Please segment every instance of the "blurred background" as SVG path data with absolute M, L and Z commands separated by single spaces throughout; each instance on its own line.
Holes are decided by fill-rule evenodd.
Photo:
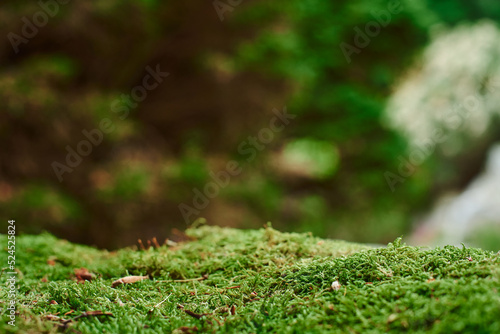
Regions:
M 278 0 L 162 1 L 158 0 L 42 1 L 3 0 L 0 9 L 0 112 L 0 213 L 4 220 L 15 219 L 19 233 L 39 233 L 45 230 L 72 241 L 111 249 L 134 244 L 140 239 L 171 237 L 204 217 L 208 224 L 255 229 L 270 221 L 279 231 L 309 231 L 318 236 L 362 242 L 387 243 L 402 235 L 409 243 L 423 245 L 464 244 L 500 250 L 500 65 L 500 2 L 496 0 L 406 0 L 396 1 L 358 0 Z

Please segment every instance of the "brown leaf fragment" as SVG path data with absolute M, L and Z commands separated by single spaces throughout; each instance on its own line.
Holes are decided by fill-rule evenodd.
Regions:
M 210 315 L 208 314 L 198 314 L 193 312 L 189 310 L 184 310 L 185 313 L 197 319 L 201 319 L 204 316 Z
M 156 248 L 160 248 L 160 246 L 158 242 L 156 237 L 153 237 L 152 241 L 154 245 Z
M 192 241 L 196 239 L 187 235 L 187 234 L 180 230 L 176 228 L 173 228 L 171 231 L 171 236 L 169 239 L 174 241 L 175 242 L 181 242 Z
M 56 263 L 54 259 L 48 259 L 47 262 L 47 264 L 51 266 L 55 266 Z
M 97 310 L 99 311 L 88 311 L 83 313 L 82 316 L 98 316 L 102 315 L 109 316 L 115 316 L 110 312 L 105 312 L 101 311 Z
M 65 315 L 65 316 L 70 314 L 76 311 L 72 310 L 71 310 L 63 314 Z
M 230 310 L 230 314 L 233 315 L 237 314 L 236 313 L 236 306 L 233 304 Z
M 149 278 L 149 276 L 145 275 L 147 276 L 127 276 L 114 281 L 112 284 L 112 288 L 114 288 L 119 285 L 124 284 L 128 284 L 137 282 Z
M 95 311 L 86 311 L 88 312 L 83 312 L 83 313 L 77 316 L 70 320 L 71 321 L 77 320 L 77 319 L 86 317 L 97 316 L 109 316 L 114 317 L 114 316 L 111 312 Z
M 196 326 L 192 327 L 183 326 L 179 328 L 178 327 L 178 332 L 179 331 L 183 333 L 190 334 L 198 332 L 198 328 Z
M 235 286 L 224 288 L 227 289 L 236 289 L 242 287 L 238 285 L 239 286 Z
M 49 304 L 53 305 L 57 305 L 58 304 L 55 300 L 51 300 Z
M 78 269 L 74 269 L 75 275 L 77 279 L 78 283 L 83 283 L 86 281 L 91 281 L 94 277 L 94 275 L 88 271 L 88 269 L 81 267 L 83 268 Z

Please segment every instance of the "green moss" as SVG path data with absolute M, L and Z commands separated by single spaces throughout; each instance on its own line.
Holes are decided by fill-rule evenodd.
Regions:
M 384 248 L 372 249 L 362 245 L 316 238 L 308 234 L 281 233 L 271 228 L 247 231 L 214 227 L 203 227 L 186 232 L 193 241 L 142 251 L 130 248 L 114 252 L 100 251 L 90 247 L 75 245 L 46 234 L 35 236 L 23 235 L 16 239 L 16 264 L 19 271 L 17 328 L 7 325 L 5 316 L 0 328 L 5 332 L 57 332 L 60 321 L 48 320 L 46 315 L 57 315 L 65 319 L 72 319 L 88 311 L 112 312 L 113 316 L 80 317 L 70 323 L 70 328 L 85 333 L 231 332 L 236 333 L 335 333 L 421 332 L 425 331 L 449 333 L 500 333 L 500 255 L 476 249 L 451 247 L 424 250 L 402 245 L 400 239 Z M 112 281 L 124 276 L 148 274 L 150 279 L 111 288 Z M 85 267 L 97 277 L 92 281 L 80 284 L 75 281 L 74 269 Z M 6 303 L 6 290 L 3 284 L 0 295 L 2 303 Z M 330 289 L 332 282 L 338 280 L 341 285 L 339 290 Z M 6 236 L 1 236 L 2 243 L 6 246 Z

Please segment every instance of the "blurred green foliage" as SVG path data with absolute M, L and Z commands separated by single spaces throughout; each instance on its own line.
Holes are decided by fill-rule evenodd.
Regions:
M 5 106 L 0 113 L 0 139 L 6 147 L 0 153 L 0 211 L 4 216 L 18 219 L 27 229 L 30 224 L 77 241 L 112 247 L 133 243 L 137 238 L 165 237 L 172 227 L 186 227 L 178 207 L 181 202 L 191 205 L 195 189 L 202 189 L 211 179 L 210 172 L 220 171 L 232 159 L 241 163 L 242 170 L 200 214 L 215 224 L 255 227 L 271 219 L 280 230 L 312 230 L 319 235 L 360 241 L 387 242 L 409 230 L 411 213 L 419 211 L 430 199 L 432 158 L 394 194 L 390 191 L 383 174 L 397 167 L 407 145 L 404 139 L 381 123 L 385 102 L 398 78 L 427 43 L 432 26 L 488 17 L 498 19 L 500 10 L 496 1 L 401 1 L 401 13 L 390 16 L 390 23 L 348 62 L 339 44 L 353 44 L 357 26 L 361 29 L 389 6 L 389 2 L 364 0 L 327 2 L 316 0 L 245 1 L 226 14 L 221 22 L 211 2 L 195 0 L 179 2 L 105 0 L 98 3 L 74 2 L 61 6 L 56 16 L 27 43 L 19 45 L 20 53 L 16 55 L 7 39 L 0 48 L 0 98 Z M 80 165 L 58 182 L 50 165 L 55 161 L 64 162 L 67 145 L 74 148 L 84 137 L 81 130 L 98 128 L 101 119 L 110 118 L 115 127 Z M 263 150 L 254 161 L 247 162 L 238 151 L 239 144 L 270 123 L 272 109 L 285 107 L 298 117 Z M 157 64 L 172 74 L 123 120 L 112 110 L 112 103 L 142 83 L 147 64 L 154 68 Z M 23 16 L 30 18 L 40 9 L 35 3 L 4 1 L 0 33 L 22 32 Z M 40 212 L 40 207 L 56 209 Z M 34 189 L 32 184 L 45 184 Z
M 302 165 L 308 166 L 312 177 L 319 179 L 324 179 L 331 178 L 338 167 L 339 159 L 339 155 L 335 146 L 328 142 L 309 139 L 298 139 L 289 143 L 284 147 L 283 154 L 283 158 L 287 164 L 294 165 L 298 167 Z
M 500 243 L 500 228 L 493 224 L 483 224 L 483 226 L 476 228 L 474 232 L 467 238 L 467 242 L 473 245 L 477 245 L 484 249 L 489 251 L 498 252 L 499 247 Z

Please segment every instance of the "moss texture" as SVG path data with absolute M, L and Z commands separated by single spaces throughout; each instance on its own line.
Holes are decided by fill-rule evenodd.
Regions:
M 375 333 L 383 332 L 500 333 L 500 255 L 478 249 L 447 247 L 428 250 L 405 246 L 399 239 L 383 248 L 373 248 L 341 241 L 323 240 L 307 234 L 281 233 L 269 227 L 258 230 L 240 230 L 206 226 L 186 231 L 189 241 L 141 250 L 131 248 L 110 252 L 73 244 L 46 234 L 35 236 L 26 235 L 16 238 L 16 264 L 19 276 L 16 327 L 8 325 L 5 311 L 7 303 L 6 270 L 2 274 L 0 297 L 4 322 L 0 326 L 2 332 L 36 333 L 41 332 L 122 333 L 201 333 L 205 332 L 256 333 Z M 115 280 L 128 275 L 149 275 L 147 279 L 111 287 Z M 340 289 L 331 289 L 334 281 L 340 282 Z M 7 238 L 3 234 L 0 238 L 3 245 L 7 245 Z

